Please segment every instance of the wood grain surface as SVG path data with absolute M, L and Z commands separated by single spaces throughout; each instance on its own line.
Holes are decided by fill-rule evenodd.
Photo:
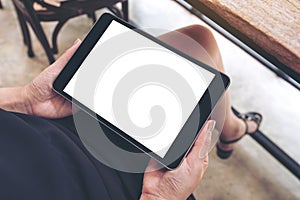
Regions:
M 248 37 L 254 42 L 283 63 L 297 72 L 300 73 L 300 0 L 186 0 L 192 5 L 201 2 L 212 10 L 235 28 Z

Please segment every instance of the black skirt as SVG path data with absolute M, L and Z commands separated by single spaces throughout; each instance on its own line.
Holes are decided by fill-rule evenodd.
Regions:
M 0 199 L 24 199 L 53 200 L 68 199 L 72 200 L 105 199 L 116 199 L 120 200 L 127 199 L 139 199 L 142 186 L 143 174 L 129 173 L 121 172 L 114 169 L 110 168 L 96 160 L 83 146 L 77 134 L 71 117 L 57 120 L 51 120 L 18 113 L 13 113 L 0 110 Z M 145 167 L 149 161 L 145 158 Z

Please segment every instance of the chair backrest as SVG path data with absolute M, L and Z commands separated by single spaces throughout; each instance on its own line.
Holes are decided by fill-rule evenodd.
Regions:
M 30 34 L 28 30 L 26 20 L 30 24 L 34 32 L 41 43 L 48 57 L 50 64 L 54 61 L 53 53 L 58 53 L 57 42 L 57 36 L 59 32 L 63 26 L 68 20 L 72 18 L 83 14 L 87 14 L 95 23 L 96 19 L 94 12 L 99 9 L 106 7 L 118 16 L 121 17 L 128 16 L 128 7 L 127 0 L 69 0 L 61 1 L 58 6 L 55 2 L 53 4 L 49 3 L 49 0 L 46 2 L 43 0 L 12 0 L 16 10 L 20 24 L 24 39 L 24 43 L 28 46 L 28 54 L 31 58 L 34 55 L 32 49 L 31 43 Z M 52 35 L 52 49 L 50 46 L 40 22 L 42 21 L 58 21 Z M 123 14 L 114 5 L 119 2 L 123 3 L 122 4 L 122 8 Z M 42 9 L 37 9 L 35 5 L 39 5 Z
M 31 0 L 13 0 L 14 5 L 15 5 L 18 10 L 25 14 L 26 13 L 28 14 L 27 10 L 32 10 L 33 8 L 33 3 L 35 3 Z
M 62 7 L 58 7 L 54 5 L 52 5 L 42 0 L 13 0 L 13 1 L 15 5 L 23 14 L 30 15 L 30 16 L 35 15 L 38 13 L 51 14 L 59 13 L 63 13 L 69 10 Z M 35 3 L 44 9 L 39 10 L 35 10 L 34 7 Z

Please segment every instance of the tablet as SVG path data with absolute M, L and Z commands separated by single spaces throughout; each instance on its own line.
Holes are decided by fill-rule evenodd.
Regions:
M 133 148 L 148 154 L 169 169 L 175 169 L 181 162 L 193 144 L 199 132 L 209 117 L 221 97 L 224 93 L 230 82 L 228 77 L 205 64 L 173 48 L 152 36 L 107 13 L 102 15 L 85 38 L 82 43 L 54 82 L 53 89 L 62 96 L 78 106 L 84 111 L 95 117 L 100 123 L 110 129 L 124 141 L 124 148 L 122 142 L 116 142 L 121 148 L 126 149 L 127 142 L 131 144 Z

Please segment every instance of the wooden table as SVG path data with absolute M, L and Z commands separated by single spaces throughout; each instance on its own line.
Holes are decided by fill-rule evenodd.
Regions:
M 277 61 L 285 67 L 284 71 L 300 77 L 300 0 L 186 0 L 190 5 L 216 22 L 235 36 L 242 40 L 256 45 L 265 51 L 268 57 L 275 62 Z

